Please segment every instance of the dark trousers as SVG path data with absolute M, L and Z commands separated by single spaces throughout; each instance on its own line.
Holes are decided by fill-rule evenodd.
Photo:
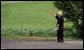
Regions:
M 57 30 L 57 38 L 58 42 L 63 42 L 63 28 L 59 28 L 59 30 Z

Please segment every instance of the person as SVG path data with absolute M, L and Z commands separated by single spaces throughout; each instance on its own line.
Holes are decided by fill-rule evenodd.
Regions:
M 64 42 L 63 39 L 63 26 L 64 20 L 62 15 L 64 14 L 62 12 L 58 12 L 57 16 L 54 12 L 49 11 L 51 12 L 50 13 L 57 19 L 57 42 Z

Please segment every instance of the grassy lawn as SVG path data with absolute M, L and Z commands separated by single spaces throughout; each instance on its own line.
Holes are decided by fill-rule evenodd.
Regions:
M 56 26 L 57 21 L 56 20 L 54 17 L 49 14 L 49 10 L 56 12 L 56 13 L 60 11 L 54 7 L 53 2 L 55 1 L 34 1 L 32 2 L 27 2 L 15 3 L 3 5 L 1 5 L 1 28 L 6 27 L 18 28 L 18 27 L 33 28 L 41 28 L 46 29 L 55 28 Z M 67 23 L 65 23 L 64 27 L 65 25 L 67 26 L 69 26 L 65 24 Z
M 54 1 L 34 1 L 30 2 L 22 2 L 7 4 L 2 4 L 1 7 L 1 35 L 4 36 L 10 37 L 14 38 L 15 36 L 15 40 L 17 35 L 17 39 L 20 34 L 22 36 L 29 37 L 29 32 L 32 32 L 32 36 L 39 36 L 42 37 L 40 36 L 45 37 L 55 37 L 57 33 L 56 31 L 56 27 L 57 21 L 50 13 L 49 15 L 49 10 L 54 11 L 56 14 L 60 11 L 62 10 L 58 10 L 55 6 L 54 8 L 53 2 L 54 4 Z M 72 28 L 73 23 L 71 22 L 64 22 L 64 28 Z M 64 21 L 66 21 L 66 18 L 64 18 Z M 23 35 L 26 34 L 28 35 Z M 4 2 L 3 0 L 2 2 Z
M 33 28 L 40 28 L 40 27 L 45 29 L 48 28 L 54 28 L 54 26 L 53 25 L 55 25 L 54 21 L 55 22 L 56 21 L 48 12 L 50 9 L 51 7 L 52 9 L 55 8 L 52 3 L 54 2 L 50 2 L 46 1 L 48 2 L 40 1 L 36 1 L 34 2 L 30 2 L 16 3 L 4 5 L 1 5 L 1 24 L 2 28 L 5 27 L 10 27 L 15 28 L 20 27 Z M 56 11 L 58 12 L 57 8 Z M 53 24 L 52 26 L 52 22 Z

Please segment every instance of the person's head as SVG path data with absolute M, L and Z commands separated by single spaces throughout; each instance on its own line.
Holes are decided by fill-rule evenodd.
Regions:
M 61 18 L 62 14 L 62 12 L 58 12 L 58 17 Z

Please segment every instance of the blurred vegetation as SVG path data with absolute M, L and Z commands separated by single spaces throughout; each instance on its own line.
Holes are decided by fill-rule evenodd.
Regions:
M 81 38 L 83 38 L 83 1 L 57 1 L 55 2 L 54 3 L 55 7 L 63 11 L 63 14 L 66 19 L 67 17 L 67 21 L 72 21 L 73 23 L 73 28 L 71 28 L 76 30 L 76 33 L 72 35 L 74 36 L 77 36 Z
M 27 37 L 31 35 L 28 33 L 32 32 L 32 36 L 36 36 L 51 37 L 55 37 L 57 36 L 57 32 L 56 28 L 57 20 L 47 12 L 49 12 L 49 10 L 55 11 L 53 12 L 57 13 L 63 9 L 59 9 L 54 6 L 53 3 L 55 3 L 55 1 L 33 1 L 31 2 L 23 2 L 19 3 L 21 2 L 18 3 L 4 4 L 1 5 L 1 36 L 5 36 L 15 38 L 13 37 L 17 38 L 17 36 L 23 36 Z M 81 29 L 83 28 L 82 25 L 82 20 L 81 20 L 82 18 L 79 19 L 78 17 L 77 20 L 78 18 L 80 22 L 79 23 L 81 24 L 72 24 L 75 23 L 75 18 L 72 20 L 70 21 L 66 19 L 70 19 L 66 17 L 68 16 L 67 15 L 65 16 L 64 17 L 64 31 L 63 33 L 65 38 L 80 38 L 81 35 L 81 38 L 83 33 L 78 33 L 83 31 L 81 30 L 82 31 L 78 31 L 74 28 L 77 28 L 74 26 L 78 25 L 80 29 L 81 27 Z M 58 3 L 57 4 L 60 2 L 58 1 L 57 1 Z M 68 8 L 67 12 L 69 10 Z M 4 0 L 3 2 L 5 2 Z

